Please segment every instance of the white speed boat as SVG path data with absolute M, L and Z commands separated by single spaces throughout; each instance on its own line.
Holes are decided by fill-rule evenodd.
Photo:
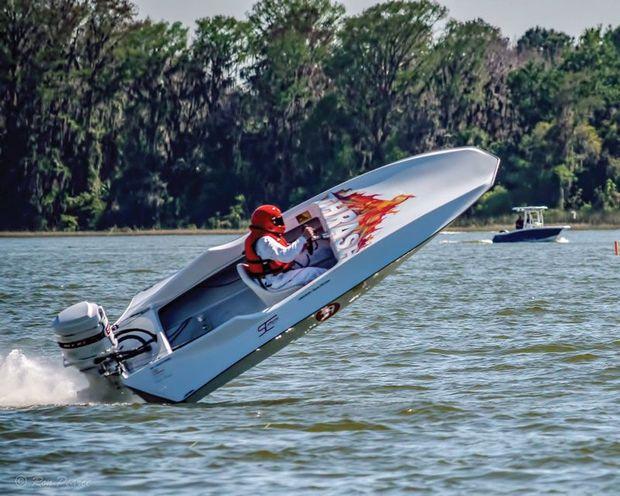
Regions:
M 308 285 L 275 292 L 265 290 L 246 274 L 244 263 L 244 236 L 226 244 L 208 249 L 185 268 L 135 296 L 128 307 L 113 325 L 109 323 L 103 308 L 93 303 L 82 302 L 65 309 L 56 317 L 53 326 L 67 366 L 73 366 L 86 374 L 93 386 L 104 383 L 119 389 L 128 389 L 150 402 L 180 403 L 197 401 L 333 316 L 377 283 L 473 204 L 493 183 L 499 164 L 498 158 L 476 148 L 460 148 L 416 156 L 382 167 L 347 181 L 284 212 L 288 240 L 296 239 L 305 225 L 313 226 L 322 236 L 315 243 L 331 256 L 322 262 L 329 269 Z

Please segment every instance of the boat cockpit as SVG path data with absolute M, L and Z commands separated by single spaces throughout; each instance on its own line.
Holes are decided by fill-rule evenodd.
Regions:
M 544 222 L 543 213 L 547 208 L 546 206 L 528 206 L 524 207 L 513 207 L 513 211 L 524 215 L 523 224 L 522 230 L 523 229 L 539 228 L 544 226 Z
M 236 316 L 261 312 L 271 307 L 300 290 L 302 286 L 287 289 L 280 291 L 273 291 L 263 288 L 257 280 L 250 278 L 245 269 L 245 261 L 242 244 L 238 242 L 234 252 L 232 248 L 229 263 L 159 309 L 158 316 L 172 351 L 213 330 Z M 284 214 L 285 224 L 288 229 L 284 237 L 291 243 L 300 237 L 305 226 L 311 226 L 318 236 L 313 242 L 313 253 L 320 254 L 319 258 L 308 259 L 309 265 L 330 269 L 339 261 L 351 255 L 351 250 L 343 248 L 342 240 L 356 228 L 355 214 L 335 198 L 313 203 L 298 211 L 293 210 Z M 342 230 L 347 224 L 353 227 Z

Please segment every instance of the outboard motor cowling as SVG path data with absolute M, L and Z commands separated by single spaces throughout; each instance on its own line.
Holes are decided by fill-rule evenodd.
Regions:
M 67 308 L 58 314 L 53 323 L 57 341 L 62 350 L 65 366 L 73 366 L 83 372 L 99 374 L 99 360 L 95 360 L 114 350 L 117 344 L 116 339 L 110 328 L 107 317 L 102 307 L 95 304 L 84 301 Z

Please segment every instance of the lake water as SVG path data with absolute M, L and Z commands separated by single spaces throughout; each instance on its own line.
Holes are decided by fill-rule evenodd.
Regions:
M 174 492 L 231 494 L 374 493 L 379 491 L 445 494 L 495 493 L 619 494 L 620 482 L 620 258 L 613 255 L 613 241 L 620 238 L 618 231 L 566 232 L 567 243 L 491 245 L 489 233 L 441 234 L 370 293 L 298 341 L 197 404 L 182 407 L 139 403 L 80 403 L 76 393 L 84 385 L 78 374 L 63 368 L 50 325 L 55 313 L 84 298 L 103 305 L 113 321 L 135 293 L 183 266 L 210 245 L 223 243 L 231 237 L 203 236 L 0 239 L 0 493 L 43 494 L 91 493 L 170 494 Z

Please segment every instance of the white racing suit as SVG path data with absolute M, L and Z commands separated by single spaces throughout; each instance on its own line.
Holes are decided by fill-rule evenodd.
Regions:
M 320 250 L 317 250 L 311 257 L 305 249 L 306 239 L 302 236 L 288 246 L 283 246 L 274 239 L 268 236 L 264 236 L 257 241 L 255 245 L 256 254 L 263 260 L 272 260 L 285 263 L 294 262 L 293 269 L 277 274 L 268 274 L 261 279 L 263 286 L 268 289 L 280 290 L 296 286 L 304 286 L 324 273 L 327 269 L 319 267 L 313 267 L 309 266 L 313 260 L 315 260 L 321 256 Z

